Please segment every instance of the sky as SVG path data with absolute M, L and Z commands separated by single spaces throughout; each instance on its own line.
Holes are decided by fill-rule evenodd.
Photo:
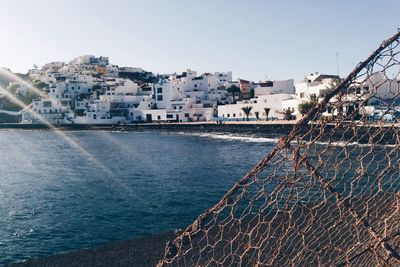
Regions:
M 301 79 L 307 74 L 314 72 L 337 74 L 338 66 L 341 77 L 347 75 L 357 63 L 365 59 L 382 41 L 395 33 L 400 26 L 399 10 L 400 0 L 337 0 L 333 1 L 311 0 L 296 1 L 292 0 L 198 0 L 115 0 L 111 1 L 97 0 L 0 0 L 0 66 L 9 67 L 12 71 L 25 73 L 35 64 L 40 66 L 53 61 L 68 61 L 81 55 L 108 56 L 113 65 L 139 67 L 157 73 L 183 72 L 188 68 L 199 72 L 232 71 L 234 77 L 256 81 L 263 80 Z

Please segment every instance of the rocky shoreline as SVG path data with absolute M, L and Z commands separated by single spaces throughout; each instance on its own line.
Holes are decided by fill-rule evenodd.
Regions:
M 225 123 L 221 124 L 213 123 L 168 123 L 152 124 L 148 123 L 138 124 L 110 125 L 71 124 L 62 124 L 49 126 L 44 124 L 11 124 L 13 123 L 0 124 L 0 130 L 8 130 L 12 129 L 23 130 L 52 130 L 65 131 L 88 130 L 111 131 L 136 132 L 151 131 L 185 132 L 204 132 L 225 133 L 245 135 L 253 135 L 265 137 L 273 137 L 285 135 L 287 134 L 292 130 L 294 123 L 290 122 L 286 123 L 244 123 Z

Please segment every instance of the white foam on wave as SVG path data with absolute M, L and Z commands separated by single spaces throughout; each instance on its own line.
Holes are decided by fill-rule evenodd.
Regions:
M 327 146 L 346 147 L 355 147 L 353 146 L 362 147 L 388 147 L 392 148 L 398 146 L 395 144 L 364 144 L 356 142 L 351 142 L 340 141 L 336 142 L 316 142 L 316 144 L 321 145 Z
M 231 141 L 237 141 L 253 143 L 278 143 L 279 139 L 277 138 L 270 138 L 250 136 L 231 134 L 206 133 L 195 133 L 179 132 L 176 134 L 191 136 L 195 136 L 213 139 Z M 347 142 L 343 141 L 329 142 L 320 142 L 316 141 L 315 144 L 324 146 L 343 147 L 369 147 L 373 146 L 380 147 L 397 147 L 393 144 L 385 144 L 387 145 L 379 144 L 364 144 L 356 142 Z M 292 141 L 291 143 L 296 143 L 296 141 Z M 305 144 L 308 142 L 302 142 Z
M 255 143 L 277 143 L 279 139 L 275 138 L 270 138 L 260 137 L 248 136 L 231 134 L 227 134 L 209 133 L 194 133 L 178 132 L 177 134 L 185 135 L 190 136 L 195 136 L 213 139 L 231 141 L 237 141 Z

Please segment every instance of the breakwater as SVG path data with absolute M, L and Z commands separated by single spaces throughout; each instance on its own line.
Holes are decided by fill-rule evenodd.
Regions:
M 63 131 L 74 130 L 94 130 L 117 131 L 158 131 L 181 132 L 210 132 L 221 133 L 244 134 L 255 134 L 261 136 L 275 137 L 287 134 L 293 129 L 293 123 L 269 124 L 247 123 L 239 124 L 241 123 L 230 124 L 196 123 L 173 123 L 151 124 L 133 124 L 117 125 L 69 124 L 48 125 L 42 124 L 20 124 L 6 123 L 4 124 L 0 124 L 0 129 L 41 130 L 59 130 Z

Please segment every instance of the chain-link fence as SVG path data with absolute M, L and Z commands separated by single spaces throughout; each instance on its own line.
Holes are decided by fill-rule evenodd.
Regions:
M 179 233 L 174 241 L 167 244 L 164 258 L 160 261 L 159 266 L 353 266 L 375 266 L 379 265 L 400 266 L 400 176 L 400 137 L 399 133 L 400 107 L 400 32 L 386 41 L 363 62 L 359 64 L 347 78 L 335 80 L 318 94 L 316 104 L 295 126 L 288 136 L 281 138 L 276 148 L 266 156 L 236 184 L 219 202 L 197 218 L 193 224 Z

